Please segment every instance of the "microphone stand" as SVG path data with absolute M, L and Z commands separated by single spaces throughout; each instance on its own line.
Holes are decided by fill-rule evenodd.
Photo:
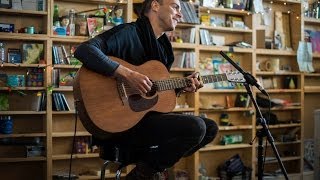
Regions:
M 263 142 L 263 138 L 266 137 L 268 141 L 272 148 L 282 172 L 285 177 L 286 180 L 288 180 L 289 179 L 285 168 L 280 158 L 280 156 L 274 143 L 274 139 L 271 134 L 267 126 L 266 121 L 262 114 L 260 109 L 254 97 L 250 86 L 248 85 L 256 85 L 255 83 L 257 82 L 251 74 L 245 71 L 228 57 L 224 52 L 220 51 L 220 54 L 231 64 L 241 73 L 242 73 L 245 79 L 246 79 L 246 83 L 244 83 L 244 85 L 251 100 L 256 110 L 257 116 L 258 121 L 262 127 L 262 129 L 257 131 L 256 133 L 256 137 L 258 137 L 258 180 L 263 180 L 263 149 L 264 151 Z

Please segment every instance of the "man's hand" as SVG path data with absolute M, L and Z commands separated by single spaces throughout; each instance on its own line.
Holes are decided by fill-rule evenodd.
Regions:
M 189 92 L 195 92 L 199 89 L 203 87 L 203 82 L 202 82 L 198 80 L 199 74 L 198 72 L 195 72 L 190 75 L 186 77 L 189 78 L 191 80 L 192 84 L 189 86 L 184 88 L 183 90 Z
M 134 71 L 131 70 L 121 65 L 116 69 L 116 70 L 114 74 L 115 77 L 119 77 L 122 78 L 126 80 L 130 86 L 132 88 L 140 92 L 140 94 L 145 94 L 149 91 L 151 90 L 152 84 L 151 80 L 146 76 L 138 72 Z

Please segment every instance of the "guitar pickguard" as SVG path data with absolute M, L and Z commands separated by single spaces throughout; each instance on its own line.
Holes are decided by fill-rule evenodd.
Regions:
M 130 95 L 128 99 L 130 108 L 134 111 L 137 112 L 144 111 L 149 109 L 155 105 L 158 101 L 158 95 L 154 96 L 153 98 L 149 98 L 147 99 L 138 94 L 133 94 L 135 95 Z

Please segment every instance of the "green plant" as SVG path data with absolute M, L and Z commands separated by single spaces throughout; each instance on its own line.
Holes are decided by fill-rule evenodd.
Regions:
M 6 94 L 0 94 L 0 111 L 4 111 L 9 109 L 9 104 L 8 95 Z

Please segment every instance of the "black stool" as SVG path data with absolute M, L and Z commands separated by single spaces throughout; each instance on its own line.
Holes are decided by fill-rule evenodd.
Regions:
M 122 150 L 121 152 L 120 146 L 112 146 L 102 145 L 101 147 L 100 145 L 100 150 L 99 157 L 105 161 L 102 166 L 101 169 L 101 180 L 105 180 L 105 170 L 109 164 L 114 164 L 118 165 L 115 178 L 116 180 L 120 180 L 122 168 L 127 166 L 128 165 L 133 163 L 133 158 L 131 157 L 130 159 L 129 153 Z

